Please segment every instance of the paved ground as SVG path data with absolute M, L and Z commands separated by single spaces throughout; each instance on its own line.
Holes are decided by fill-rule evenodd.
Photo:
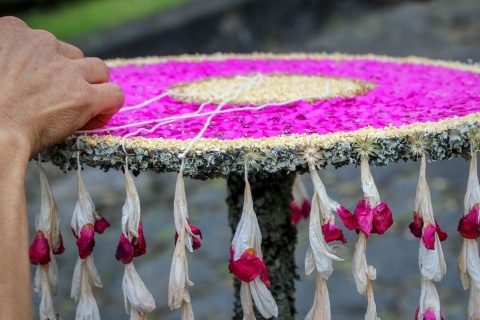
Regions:
M 319 28 L 305 28 L 304 23 L 316 17 L 312 12 L 301 11 L 298 15 L 292 14 L 287 22 L 291 24 L 289 41 L 280 41 L 272 35 L 272 41 L 264 41 L 262 45 L 250 50 L 293 51 L 336 51 L 354 53 L 375 53 L 399 56 L 418 55 L 432 58 L 480 61 L 480 0 L 439 0 L 428 2 L 400 2 L 396 5 L 374 6 L 358 1 L 345 0 L 329 6 L 328 17 Z M 367 252 L 369 262 L 377 268 L 378 277 L 374 285 L 379 316 L 383 319 L 412 319 L 420 294 L 417 259 L 419 241 L 408 232 L 413 206 L 419 163 L 411 162 L 392 165 L 387 168 L 373 168 L 373 174 L 383 200 L 388 202 L 394 213 L 395 225 L 383 236 L 374 236 L 369 240 Z M 205 236 L 202 249 L 189 256 L 191 279 L 196 283 L 191 292 L 196 319 L 230 319 L 233 300 L 232 279 L 228 272 L 228 251 L 231 235 L 227 225 L 226 186 L 224 180 L 204 181 L 188 181 L 186 187 L 191 220 L 201 228 Z M 135 179 L 141 198 L 148 254 L 134 261 L 139 272 L 156 299 L 157 307 L 150 319 L 180 319 L 179 311 L 170 312 L 167 305 L 167 285 L 173 247 L 173 197 L 175 176 L 171 174 L 158 175 L 145 173 Z M 429 164 L 427 172 L 435 213 L 440 224 L 450 235 L 443 246 L 449 272 L 438 287 L 445 319 L 463 319 L 468 296 L 462 289 L 456 270 L 456 261 L 461 243 L 456 227 L 463 210 L 463 196 L 467 183 L 468 163 L 461 159 Z M 84 179 L 96 205 L 112 224 L 112 228 L 97 238 L 94 257 L 104 283 L 104 289 L 96 295 L 104 319 L 127 319 L 123 306 L 121 287 L 123 265 L 115 260 L 114 255 L 120 231 L 120 217 L 125 195 L 123 176 L 120 172 L 103 173 L 86 167 Z M 66 253 L 58 258 L 60 273 L 60 289 L 55 301 L 58 311 L 67 319 L 73 319 L 75 307 L 69 293 L 76 252 L 75 245 L 68 229 L 69 222 L 76 200 L 76 179 L 73 171 L 65 175 L 56 168 L 46 166 L 62 218 L 62 227 L 67 249 Z M 335 264 L 336 270 L 328 282 L 334 319 L 363 319 L 367 300 L 358 294 L 350 272 L 355 233 L 347 232 L 348 244 L 338 253 L 347 261 Z M 359 168 L 346 167 L 337 170 L 330 168 L 320 173 L 331 197 L 352 209 L 361 197 Z M 303 319 L 312 303 L 315 281 L 313 277 L 303 277 L 296 283 L 298 319 Z M 227 29 L 233 38 L 239 35 L 255 37 L 244 14 L 238 13 L 219 23 L 218 28 Z M 39 205 L 38 179 L 33 165 L 27 177 L 28 210 L 33 227 L 33 216 Z M 307 222 L 299 224 L 297 259 L 301 275 L 307 240 Z M 309 176 L 303 176 L 310 190 Z

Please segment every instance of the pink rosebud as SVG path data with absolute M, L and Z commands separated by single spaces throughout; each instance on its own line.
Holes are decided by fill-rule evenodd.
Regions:
M 415 237 L 420 238 L 422 237 L 423 222 L 423 218 L 422 217 L 419 213 L 415 212 L 414 212 L 413 216 L 414 220 L 411 224 L 410 222 L 409 228 L 411 232 Z
M 238 260 L 234 261 L 234 250 L 231 246 L 230 252 L 231 254 L 229 268 L 230 272 L 234 274 L 239 280 L 246 282 L 251 282 L 260 275 L 262 281 L 269 287 L 270 283 L 267 270 L 264 261 L 257 257 L 254 252 L 254 248 L 249 248 L 242 254 Z
M 76 243 L 79 251 L 79 255 L 81 259 L 85 259 L 86 258 L 90 255 L 93 250 L 95 243 L 94 237 L 95 233 L 94 226 L 91 224 L 87 224 L 82 227 L 82 228 L 80 232 L 80 236 L 77 240 Z
M 380 202 L 373 210 L 373 225 L 372 232 L 382 235 L 393 223 L 393 220 L 392 213 L 388 206 L 385 202 Z
M 423 243 L 426 249 L 433 250 L 435 249 L 435 238 L 436 228 L 433 224 L 429 224 L 425 229 L 421 238 Z
M 477 202 L 472 208 L 467 215 L 461 218 L 458 226 L 458 230 L 462 237 L 469 239 L 479 239 L 480 234 L 479 213 L 479 205 Z
M 304 199 L 302 205 L 302 207 L 301 212 L 304 219 L 308 219 L 310 215 L 311 207 L 310 201 L 308 199 Z
M 352 230 L 356 230 L 357 224 L 356 220 L 352 213 L 346 208 L 343 206 L 339 206 L 337 209 L 337 213 L 340 218 L 347 229 Z
M 59 244 L 58 248 L 53 250 L 53 252 L 55 255 L 59 255 L 63 253 L 65 250 L 63 243 L 63 239 L 60 233 L 59 236 Z
M 45 265 L 51 261 L 50 252 L 50 248 L 48 240 L 45 236 L 42 230 L 38 230 L 36 234 L 33 242 L 29 249 L 29 254 L 30 262 L 35 265 Z
M 373 222 L 373 211 L 371 207 L 367 197 L 365 197 L 359 201 L 355 209 L 354 214 L 357 224 L 357 228 L 365 234 L 368 238 L 372 232 Z
M 133 250 L 133 257 L 137 257 L 142 255 L 146 253 L 146 242 L 144 237 L 142 220 L 140 220 L 138 231 L 139 236 L 138 238 L 134 237 L 132 240 Z
M 111 226 L 107 220 L 97 211 L 96 210 L 95 220 L 96 218 L 94 225 L 95 232 L 102 234 L 106 228 L 110 227 Z M 101 218 L 97 219 L 97 216 Z
M 345 244 L 347 242 L 345 237 L 341 229 L 336 226 L 332 221 L 331 221 L 323 225 L 322 226 L 322 231 L 324 235 L 326 243 L 333 241 L 338 240 Z
M 119 240 L 115 256 L 115 258 L 125 264 L 126 264 L 130 263 L 133 259 L 134 255 L 134 249 L 132 245 L 125 235 L 124 236 L 123 232 Z
M 202 234 L 199 228 L 198 228 L 189 222 L 189 220 L 187 220 L 187 222 L 193 234 L 200 237 L 201 240 L 202 238 Z M 200 240 L 195 237 L 192 237 L 193 242 L 192 246 L 193 250 L 196 250 L 200 248 L 201 247 L 201 243 Z M 174 241 L 175 245 L 176 245 L 178 238 L 178 233 L 176 233 L 175 236 Z

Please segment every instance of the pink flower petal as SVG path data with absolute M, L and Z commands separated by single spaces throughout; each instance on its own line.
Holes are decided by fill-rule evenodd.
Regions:
M 202 238 L 202 234 L 199 228 L 192 224 L 187 220 L 187 222 L 193 234 L 199 236 L 201 240 Z M 201 246 L 201 241 L 195 237 L 192 237 L 193 244 L 192 245 L 193 250 L 196 250 L 200 248 Z M 174 241 L 175 245 L 176 245 L 178 238 L 178 234 L 176 231 Z
M 429 224 L 423 233 L 422 237 L 421 238 L 423 243 L 426 249 L 433 250 L 435 249 L 435 238 L 436 228 L 433 224 Z
M 134 249 L 132 245 L 126 236 L 122 233 L 122 234 L 119 240 L 115 256 L 115 258 L 125 264 L 126 264 L 130 263 L 133 259 L 134 253 Z
M 292 223 L 295 224 L 296 224 L 301 220 L 302 216 L 302 212 L 300 208 L 298 207 L 294 201 L 291 201 L 289 205 L 292 213 L 290 218 Z
M 438 223 L 435 220 L 436 232 L 438 236 L 440 241 L 443 241 L 447 239 L 447 233 L 442 231 Z
M 95 221 L 94 228 L 97 233 L 102 234 L 106 228 L 110 227 L 111 226 L 107 220 L 102 216 L 99 214 L 101 218 L 101 219 Z
M 270 282 L 268 278 L 268 272 L 264 269 L 266 269 L 265 263 L 255 255 L 253 248 L 249 248 L 241 255 L 240 259 L 234 261 L 234 250 L 232 247 L 230 251 L 231 254 L 229 268 L 230 272 L 234 274 L 239 280 L 247 282 L 251 282 L 256 278 L 261 275 L 261 278 L 266 284 Z
M 264 261 L 262 261 L 264 266 L 265 266 L 260 274 L 260 278 L 264 283 L 268 289 L 271 285 L 269 278 L 269 276 L 268 271 L 265 265 Z
M 441 320 L 436 318 L 434 311 L 430 308 L 427 308 L 425 311 L 423 320 Z M 443 320 L 443 317 L 440 318 Z
M 51 261 L 50 252 L 50 248 L 48 240 L 45 236 L 42 230 L 38 230 L 36 234 L 33 242 L 29 249 L 29 258 L 31 263 L 35 265 L 45 265 Z
M 311 204 L 309 200 L 304 198 L 302 204 L 301 212 L 304 219 L 308 219 L 310 215 L 311 208 Z
M 343 206 L 339 206 L 337 209 L 337 213 L 340 218 L 347 229 L 352 230 L 356 230 L 357 224 L 356 220 L 352 213 L 346 208 Z
M 132 240 L 133 252 L 133 257 L 137 257 L 142 255 L 146 253 L 146 242 L 144 237 L 142 220 L 139 224 L 138 231 L 139 237 L 137 238 L 134 237 Z
M 347 242 L 342 230 L 336 226 L 333 222 L 329 222 L 323 225 L 322 226 L 322 231 L 324 235 L 326 243 L 333 241 L 338 240 L 345 244 Z
M 414 220 L 409 226 L 411 232 L 415 237 L 420 238 L 422 237 L 423 222 L 423 218 L 422 217 L 419 213 L 415 212 L 414 212 L 413 216 Z
M 480 235 L 480 225 L 478 221 L 479 215 L 479 204 L 475 204 L 469 212 L 468 214 L 461 218 L 458 226 L 458 230 L 462 237 L 469 239 L 478 239 Z
M 77 246 L 79 251 L 79 255 L 81 259 L 84 259 L 90 255 L 93 250 L 95 243 L 94 237 L 95 233 L 94 226 L 91 224 L 87 224 L 82 227 L 82 228 L 80 232 L 80 236 L 76 241 Z
M 373 225 L 372 232 L 377 233 L 381 235 L 393 224 L 393 219 L 391 210 L 385 202 L 380 202 L 373 210 Z
M 356 208 L 354 212 L 354 216 L 357 222 L 357 228 L 365 234 L 368 238 L 372 232 L 373 224 L 373 215 L 374 211 L 371 207 L 367 197 L 366 197 L 359 201 Z

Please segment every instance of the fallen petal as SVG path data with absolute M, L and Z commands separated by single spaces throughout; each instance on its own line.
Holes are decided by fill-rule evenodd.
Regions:
M 29 254 L 30 262 L 35 265 L 45 265 L 51 261 L 50 252 L 50 248 L 48 240 L 45 236 L 42 230 L 38 230 L 36 234 L 33 242 L 29 249 Z

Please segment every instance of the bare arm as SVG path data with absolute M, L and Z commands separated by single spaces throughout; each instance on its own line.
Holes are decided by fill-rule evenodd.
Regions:
M 83 53 L 77 48 L 59 41 L 52 35 L 45 31 L 29 29 L 19 18 L 0 18 L 0 236 L 2 240 L 0 247 L 0 307 L 2 319 L 30 319 L 31 312 L 27 225 L 24 180 L 27 164 L 30 158 L 41 150 L 67 137 L 80 128 L 93 128 L 105 125 L 123 103 L 124 97 L 119 87 L 108 83 L 109 71 L 105 64 L 99 59 L 83 57 Z

